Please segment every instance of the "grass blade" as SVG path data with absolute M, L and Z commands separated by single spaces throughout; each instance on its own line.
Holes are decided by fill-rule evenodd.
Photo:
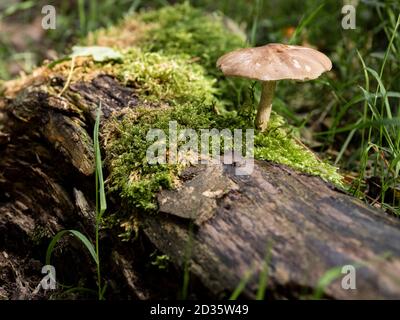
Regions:
M 106 198 L 105 194 L 104 181 L 102 169 L 102 164 L 100 147 L 99 140 L 99 129 L 101 110 L 101 102 L 97 113 L 95 126 L 94 131 L 94 138 L 95 158 L 95 162 L 97 179 L 96 183 L 98 183 L 99 201 L 99 211 L 98 211 L 100 218 L 107 208 Z
M 253 275 L 253 271 L 247 271 L 243 278 L 241 280 L 236 288 L 230 297 L 229 300 L 237 300 L 237 299 L 245 288 L 247 284 L 250 280 L 252 275 Z
M 267 287 L 268 276 L 269 264 L 271 257 L 272 243 L 269 243 L 267 247 L 266 253 L 264 261 L 263 268 L 260 274 L 259 283 L 259 284 L 256 296 L 256 300 L 264 300 L 265 296 L 266 287 Z
M 63 230 L 59 232 L 58 232 L 53 238 L 48 247 L 46 255 L 46 265 L 50 265 L 51 256 L 57 243 L 61 238 L 69 233 L 70 234 L 71 234 L 81 241 L 84 246 L 85 246 L 92 257 L 95 263 L 98 264 L 98 258 L 93 245 L 86 236 L 79 232 L 80 231 L 72 230 Z
M 337 279 L 342 275 L 341 270 L 342 270 L 342 266 L 337 266 L 339 267 L 334 267 L 325 272 L 325 273 L 319 280 L 313 297 L 316 301 L 317 300 L 321 299 L 325 290 L 333 281 Z
M 296 43 L 298 35 L 302 32 L 302 31 L 314 18 L 321 9 L 325 6 L 325 2 L 324 2 L 315 9 L 309 14 L 301 19 L 300 23 L 299 24 L 289 41 L 289 44 L 293 44 Z

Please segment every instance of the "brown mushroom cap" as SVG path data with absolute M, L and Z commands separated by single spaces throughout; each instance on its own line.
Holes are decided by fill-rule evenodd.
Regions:
M 301 80 L 317 79 L 323 72 L 331 70 L 332 64 L 329 58 L 321 52 L 310 48 L 299 46 L 279 44 L 269 44 L 259 47 L 239 49 L 224 55 L 217 60 L 217 67 L 221 69 L 224 74 L 228 76 L 235 76 L 264 81 L 273 81 L 286 79 Z

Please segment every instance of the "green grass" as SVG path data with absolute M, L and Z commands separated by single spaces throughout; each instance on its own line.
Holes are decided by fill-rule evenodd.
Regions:
M 267 288 L 269 267 L 270 262 L 272 253 L 272 241 L 270 241 L 266 247 L 266 251 L 262 268 L 259 273 L 258 286 L 256 294 L 256 300 L 264 300 Z M 255 270 L 250 268 L 251 269 L 247 270 L 238 284 L 229 297 L 228 300 L 237 300 L 245 289 L 247 285 L 255 273 Z
M 363 53 L 361 48 L 355 50 L 357 57 L 359 69 L 355 76 L 347 78 L 349 89 L 344 90 L 337 86 L 332 86 L 338 101 L 335 105 L 335 115 L 332 128 L 324 133 L 328 143 L 340 139 L 344 139 L 344 143 L 339 150 L 335 163 L 339 163 L 355 172 L 357 176 L 350 189 L 353 193 L 396 214 L 400 214 L 399 199 L 397 193 L 400 165 L 400 137 L 399 133 L 400 119 L 399 107 L 400 89 L 399 82 L 400 64 L 398 60 L 393 58 L 399 53 L 400 45 L 399 32 L 400 10 L 394 10 L 390 5 L 376 8 L 380 19 L 388 18 L 378 30 L 386 37 L 387 43 L 380 48 L 381 53 Z M 362 192 L 371 176 L 379 180 L 379 192 L 374 194 Z M 353 92 L 353 96 L 348 98 L 349 92 Z
M 51 257 L 55 249 L 58 242 L 65 236 L 72 235 L 82 243 L 92 258 L 96 266 L 97 277 L 98 299 L 103 301 L 106 288 L 106 283 L 103 284 L 101 276 L 100 253 L 100 246 L 99 233 L 101 225 L 101 220 L 103 215 L 107 208 L 102 167 L 101 152 L 99 142 L 99 131 L 101 108 L 101 104 L 100 104 L 96 119 L 93 138 L 94 143 L 95 161 L 95 176 L 96 198 L 96 213 L 95 238 L 94 245 L 87 237 L 78 230 L 64 230 L 60 231 L 54 236 L 49 244 L 46 254 L 46 264 L 51 265 Z M 68 291 L 75 290 L 82 291 L 80 288 L 73 288 Z M 85 290 L 90 292 L 93 290 L 85 289 Z
M 393 114 L 396 110 L 396 106 L 389 101 L 389 93 L 386 88 L 383 79 L 388 60 L 391 53 L 398 54 L 400 47 L 396 47 L 395 40 L 398 44 L 399 30 L 400 22 L 400 13 L 395 22 L 392 19 L 392 28 L 385 28 L 385 32 L 390 40 L 380 67 L 379 73 L 367 66 L 360 54 L 360 59 L 363 65 L 365 80 L 365 86 L 360 88 L 364 95 L 365 100 L 364 105 L 363 120 L 382 121 L 378 128 L 370 127 L 366 130 L 362 130 L 361 158 L 360 175 L 355 188 L 356 193 L 359 189 L 361 180 L 367 167 L 367 161 L 372 150 L 373 167 L 374 175 L 380 176 L 381 188 L 380 200 L 384 207 L 391 207 L 394 211 L 398 211 L 399 207 L 399 203 L 394 196 L 391 202 L 385 201 L 386 192 L 398 182 L 400 167 L 400 132 L 399 128 L 400 122 L 400 110 L 397 110 L 397 115 Z M 370 76 L 375 83 L 376 90 L 372 94 L 369 92 L 371 85 Z M 400 92 L 391 92 L 390 96 L 400 98 Z M 389 124 L 385 124 L 384 120 L 396 120 Z M 388 10 L 389 15 L 393 17 L 393 12 Z

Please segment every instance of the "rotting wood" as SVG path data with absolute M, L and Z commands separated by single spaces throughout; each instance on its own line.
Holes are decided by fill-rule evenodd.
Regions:
M 157 278 L 169 283 L 179 283 L 179 278 L 159 274 L 149 277 L 143 276 L 144 265 L 135 260 L 138 247 L 152 250 L 156 249 L 169 256 L 179 272 L 185 261 L 190 243 L 190 268 L 193 278 L 202 285 L 192 287 L 194 296 L 227 297 L 250 270 L 255 271 L 241 296 L 254 299 L 258 284 L 258 276 L 268 255 L 267 246 L 271 245 L 267 296 L 273 298 L 299 298 L 314 292 L 319 279 L 332 267 L 358 263 L 363 264 L 357 270 L 357 290 L 343 290 L 338 279 L 324 290 L 325 297 L 339 299 L 346 298 L 400 298 L 400 284 L 398 276 L 400 269 L 400 224 L 398 220 L 333 188 L 318 178 L 300 174 L 283 166 L 257 161 L 252 176 L 234 176 L 234 165 L 192 167 L 183 172 L 181 189 L 162 191 L 159 195 L 160 212 L 154 215 L 140 214 L 146 237 L 154 244 L 121 243 L 116 235 L 103 234 L 107 254 L 104 263 L 111 279 L 111 290 L 118 292 L 120 298 L 145 298 L 157 297 L 157 290 L 150 284 Z M 133 90 L 120 84 L 110 76 L 101 75 L 88 82 L 73 83 L 61 98 L 44 90 L 40 83 L 29 86 L 10 99 L 2 98 L 0 102 L 0 249 L 1 253 L 0 298 L 27 298 L 33 292 L 38 279 L 45 248 L 34 241 L 38 233 L 53 234 L 62 228 L 78 229 L 87 234 L 93 234 L 93 152 L 91 135 L 96 107 L 102 102 L 105 122 L 115 112 L 136 106 L 138 99 Z M 75 263 L 73 272 L 89 273 L 90 267 L 79 268 L 89 261 L 83 254 Z M 51 79 L 50 85 L 63 87 L 63 79 Z M 75 244 L 75 253 L 83 249 Z M 121 200 L 113 198 L 116 207 Z

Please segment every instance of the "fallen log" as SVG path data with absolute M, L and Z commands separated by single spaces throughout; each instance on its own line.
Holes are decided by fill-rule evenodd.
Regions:
M 234 175 L 238 164 L 224 165 L 210 164 L 189 167 L 179 175 L 179 187 L 157 193 L 158 212 L 150 213 L 133 206 L 118 193 L 109 193 L 106 219 L 116 219 L 112 226 L 101 230 L 101 257 L 102 273 L 108 285 L 106 299 L 174 299 L 182 289 L 182 284 L 190 273 L 189 298 L 227 298 L 240 286 L 240 297 L 254 299 L 261 286 L 266 286 L 266 297 L 271 299 L 324 297 L 333 299 L 374 298 L 400 298 L 400 223 L 398 219 L 365 204 L 315 176 L 306 175 L 283 165 L 265 161 L 255 161 L 254 171 L 248 176 Z M 47 245 L 54 234 L 63 229 L 76 229 L 94 240 L 94 156 L 92 134 L 97 108 L 102 105 L 101 135 L 103 146 L 108 138 L 105 128 L 112 121 L 119 123 L 133 110 L 145 106 L 153 110 L 167 109 L 179 101 L 185 107 L 194 103 L 192 99 L 212 101 L 215 85 L 226 94 L 222 99 L 229 99 L 233 91 L 225 81 L 214 82 L 218 76 L 214 67 L 216 59 L 224 53 L 244 45 L 242 39 L 224 31 L 231 22 L 204 13 L 185 4 L 123 20 L 120 26 L 101 31 L 87 43 L 130 49 L 119 62 L 95 64 L 93 59 L 78 57 L 73 63 L 64 59 L 56 61 L 35 70 L 32 75 L 6 83 L 0 91 L 0 299 L 45 299 L 53 296 L 62 297 L 62 290 L 55 293 L 38 289 Z M 52 261 L 56 267 L 58 280 L 62 283 L 96 288 L 96 277 L 90 257 L 78 241 L 61 241 Z M 125 228 L 119 228 L 118 212 L 126 212 L 140 229 L 137 237 L 120 238 Z M 355 266 L 355 281 L 346 282 L 341 268 L 346 265 Z M 171 264 L 166 270 L 160 270 L 152 260 L 155 254 Z M 104 168 L 111 177 L 113 168 L 107 161 Z M 88 298 L 83 294 L 77 293 L 66 298 Z M 104 148 L 103 159 L 113 158 Z M 176 56 L 177 52 L 189 55 L 190 59 Z M 149 55 L 149 48 L 163 54 Z M 175 39 L 177 20 L 181 29 Z
M 233 165 L 224 165 L 190 168 L 185 174 L 190 177 L 179 190 L 162 191 L 158 197 L 161 215 L 145 217 L 147 224 L 146 233 L 155 244 L 181 265 L 185 263 L 187 247 L 190 242 L 190 260 L 191 270 L 212 292 L 224 295 L 235 290 L 236 286 L 252 272 L 243 293 L 243 297 L 254 298 L 260 283 L 259 277 L 266 264 L 268 272 L 267 293 L 271 298 L 303 298 L 315 293 L 324 274 L 332 268 L 353 265 L 356 269 L 356 290 L 347 290 L 341 287 L 343 274 L 323 289 L 325 298 L 348 299 L 399 298 L 400 283 L 397 274 L 400 266 L 398 241 L 400 240 L 399 221 L 335 189 L 318 178 L 300 174 L 284 166 L 257 160 L 253 173 L 248 176 L 237 176 Z M 211 217 L 200 225 L 195 224 L 199 214 Z
M 41 271 L 47 246 L 51 237 L 62 229 L 77 229 L 94 239 L 94 194 L 93 183 L 94 163 L 93 144 L 91 134 L 96 106 L 100 100 L 104 103 L 103 112 L 105 120 L 111 112 L 130 104 L 135 105 L 136 98 L 131 89 L 123 87 L 110 77 L 100 76 L 87 83 L 79 82 L 69 88 L 69 93 L 79 92 L 79 97 L 87 109 L 82 113 L 71 100 L 54 94 L 50 94 L 45 90 L 44 83 L 51 82 L 54 87 L 64 86 L 65 78 L 60 84 L 56 78 L 35 80 L 39 83 L 27 85 L 15 96 L 0 98 L 0 173 L 0 299 L 33 299 L 49 297 L 52 293 L 36 290 L 42 276 Z M 72 240 L 72 250 L 66 242 L 61 245 L 63 251 L 62 258 L 56 260 L 57 274 L 67 276 L 60 279 L 76 285 L 80 280 L 93 285 L 92 280 L 93 265 L 80 244 Z M 118 295 L 127 286 L 124 297 L 141 298 L 147 297 L 146 289 L 136 290 L 137 283 L 131 254 L 127 252 L 123 254 L 115 246 L 103 249 L 105 267 L 111 261 L 110 270 L 124 278 L 115 289 Z M 106 236 L 102 241 L 107 243 Z
M 254 299 L 260 283 L 258 278 L 262 270 L 267 270 L 267 298 L 308 298 L 319 288 L 326 298 L 340 299 L 359 298 L 400 298 L 400 285 L 397 274 L 400 270 L 400 221 L 334 188 L 319 178 L 302 174 L 284 166 L 263 161 L 256 161 L 253 173 L 248 176 L 235 176 L 235 165 L 201 165 L 188 168 L 181 176 L 182 184 L 178 190 L 163 190 L 158 194 L 159 214 L 137 213 L 145 235 L 159 251 L 168 256 L 178 270 L 175 278 L 163 275 L 164 281 L 179 282 L 182 268 L 187 265 L 191 274 L 201 286 L 202 293 L 196 293 L 197 286 L 191 288 L 194 294 L 220 298 L 229 296 L 243 279 L 249 278 L 240 296 Z M 29 85 L 11 99 L 1 98 L 2 130 L 0 172 L 1 205 L 0 210 L 0 246 L 3 256 L 0 260 L 3 274 L 0 278 L 3 298 L 29 298 L 39 280 L 45 243 L 34 243 L 39 234 L 51 235 L 64 228 L 78 229 L 93 235 L 93 152 L 91 134 L 97 102 L 102 101 L 105 123 L 111 114 L 125 108 L 135 108 L 138 98 L 131 89 L 122 85 L 110 76 L 102 75 L 87 82 L 83 81 L 73 84 L 64 98 L 42 90 L 40 85 Z M 119 297 L 145 298 L 154 297 L 150 289 L 151 276 L 141 278 L 142 262 L 136 262 L 133 242 L 121 243 L 117 237 L 102 231 L 111 258 L 105 258 L 113 288 L 119 291 Z M 340 286 L 343 275 L 325 287 L 318 288 L 320 278 L 331 268 L 353 264 L 356 268 L 356 290 L 345 290 Z M 77 111 L 76 102 L 78 96 L 86 111 Z M 86 268 L 76 267 L 74 274 L 89 272 Z M 74 262 L 85 266 L 85 255 Z M 79 244 L 70 255 L 78 254 Z M 119 203 L 121 199 L 113 199 L 114 205 Z

